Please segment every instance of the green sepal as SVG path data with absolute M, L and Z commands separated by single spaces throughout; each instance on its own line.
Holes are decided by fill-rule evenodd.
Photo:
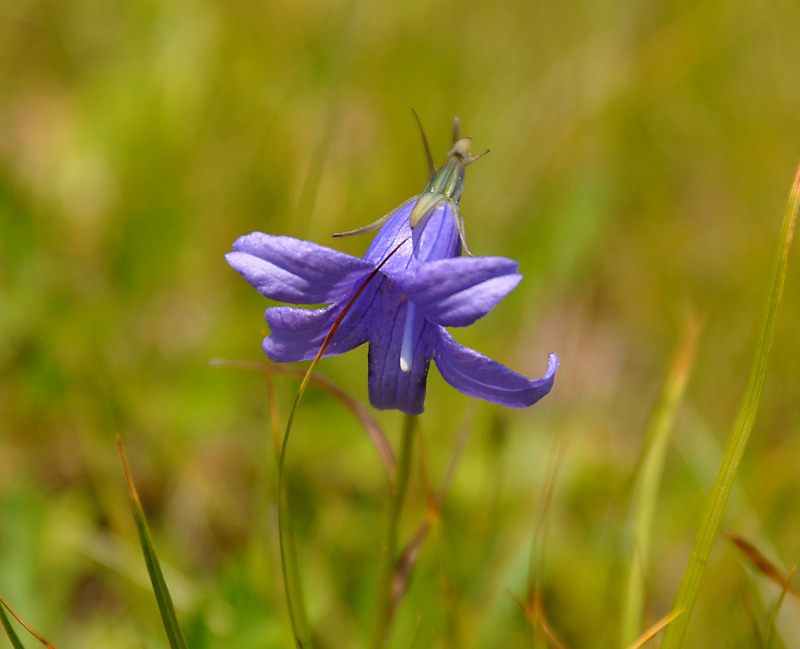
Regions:
M 413 230 L 440 202 L 445 201 L 445 196 L 439 193 L 425 192 L 420 196 L 409 217 L 410 222 L 410 226 Z

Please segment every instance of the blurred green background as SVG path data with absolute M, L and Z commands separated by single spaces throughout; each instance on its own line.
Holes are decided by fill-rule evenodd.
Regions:
M 327 235 L 369 223 L 426 186 L 426 167 L 411 108 L 420 113 L 437 163 L 444 162 L 456 114 L 476 151 L 492 152 L 470 168 L 461 204 L 473 253 L 517 257 L 526 280 L 495 312 L 455 337 L 531 377 L 543 374 L 548 351 L 559 352 L 561 365 L 553 394 L 529 411 L 507 411 L 455 394 L 432 369 L 422 435 L 431 479 L 438 485 L 462 430 L 471 432 L 437 532 L 427 543 L 393 637 L 393 647 L 527 647 L 527 623 L 508 591 L 522 596 L 548 466 L 560 452 L 560 468 L 548 518 L 547 549 L 540 578 L 549 622 L 568 647 L 618 646 L 620 584 L 627 558 L 623 538 L 631 485 L 650 409 L 687 321 L 703 323 L 693 375 L 676 421 L 656 517 L 646 623 L 667 614 L 691 548 L 703 503 L 744 390 L 787 195 L 800 152 L 800 4 L 788 1 L 561 2 L 281 2 L 2 0 L 0 4 L 0 595 L 51 641 L 64 648 L 166 646 L 136 541 L 114 437 L 122 434 L 191 647 L 290 647 L 275 541 L 274 467 L 264 373 L 209 365 L 212 358 L 259 361 L 266 303 L 222 259 L 237 236 L 255 230 L 298 236 L 362 255 L 367 238 L 330 241 Z M 362 646 L 368 635 L 387 492 L 377 455 L 355 419 L 331 396 L 311 388 L 297 419 L 289 460 L 298 539 L 313 623 L 325 647 Z M 746 537 L 785 569 L 800 562 L 798 361 L 800 317 L 800 265 L 794 252 L 761 410 L 723 529 Z M 688 646 L 757 646 L 748 617 L 762 622 L 779 591 L 750 569 L 723 538 L 714 552 L 689 633 Z M 366 350 L 323 362 L 319 370 L 366 403 Z M 799 602 L 789 599 L 778 624 L 787 647 L 800 644 Z M 424 514 L 424 496 L 417 472 L 402 533 L 408 537 Z M 276 375 L 279 418 L 284 423 L 298 379 Z M 376 413 L 392 440 L 400 433 L 399 413 Z

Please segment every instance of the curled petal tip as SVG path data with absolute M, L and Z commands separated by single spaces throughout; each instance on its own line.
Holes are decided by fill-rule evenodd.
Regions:
M 551 391 L 554 384 L 555 376 L 559 366 L 559 356 L 555 353 L 550 353 L 548 359 L 548 365 L 546 373 L 541 378 L 532 380 L 531 383 L 538 386 L 540 391 L 534 402 L 540 399 Z
M 557 353 L 550 353 L 548 359 L 548 368 L 545 377 L 548 378 L 554 376 L 559 366 L 559 359 Z

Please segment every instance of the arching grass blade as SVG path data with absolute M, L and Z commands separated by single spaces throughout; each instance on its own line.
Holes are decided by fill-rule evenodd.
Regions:
M 764 384 L 768 358 L 774 335 L 775 322 L 782 295 L 788 264 L 788 257 L 800 208 L 800 166 L 794 180 L 782 225 L 777 255 L 769 289 L 769 296 L 743 402 L 726 450 L 721 467 L 711 492 L 696 540 L 694 549 L 677 594 L 674 609 L 682 609 L 686 612 L 667 628 L 661 649 L 677 649 L 682 645 L 696 600 L 701 580 L 720 526 L 721 519 L 752 431 Z
M 128 487 L 132 510 L 146 565 L 168 640 L 172 649 L 188 649 L 186 641 L 178 622 L 171 596 L 167 586 L 157 557 L 152 539 L 142 506 L 132 478 L 125 453 L 119 436 L 117 439 Z

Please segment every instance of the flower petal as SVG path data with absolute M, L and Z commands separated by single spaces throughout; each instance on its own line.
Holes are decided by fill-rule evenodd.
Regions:
M 435 260 L 456 257 L 461 254 L 461 249 L 457 218 L 458 218 L 458 205 L 447 198 L 436 205 L 420 223 L 413 230 L 413 258 L 420 262 L 427 262 Z
M 380 315 L 370 333 L 369 358 L 369 395 L 372 406 L 379 409 L 397 409 L 409 414 L 419 414 L 423 412 L 427 377 L 435 334 L 433 326 L 417 314 L 414 318 L 411 348 L 412 352 L 408 371 L 401 371 L 401 349 L 406 327 L 407 301 L 398 303 L 402 296 L 395 291 L 391 291 L 381 306 Z M 392 293 L 397 299 L 391 299 Z
M 419 197 L 412 197 L 394 210 L 375 236 L 363 258 L 376 264 L 381 262 L 387 254 L 407 238 L 407 241 L 382 268 L 386 272 L 392 272 L 396 269 L 405 269 L 411 254 L 411 231 L 409 223 L 409 215 Z
M 226 255 L 227 262 L 261 293 L 271 299 L 298 304 L 319 304 L 335 302 L 345 298 L 359 278 L 367 275 L 374 267 L 373 263 L 314 243 L 289 237 L 255 232 L 238 238 L 234 243 L 232 252 Z
M 305 309 L 293 307 L 275 307 L 267 309 L 265 317 L 271 333 L 263 342 L 264 353 L 272 360 L 278 362 L 291 362 L 311 359 L 316 356 L 334 323 L 346 305 L 346 301 L 320 309 Z M 386 280 L 382 275 L 376 275 L 364 289 L 340 323 L 323 356 L 332 356 L 347 352 L 367 341 L 372 330 L 376 329 L 375 314 L 379 311 L 373 306 L 383 298 L 382 287 Z
M 453 257 L 460 254 L 460 243 L 455 212 L 458 206 L 448 201 L 439 202 L 412 232 L 410 225 L 410 214 L 419 199 L 418 195 L 405 202 L 394 211 L 380 230 L 369 247 L 364 258 L 377 264 L 381 262 L 387 254 L 401 243 L 400 247 L 381 269 L 386 273 L 393 274 L 414 267 L 420 263 L 432 260 Z
M 393 285 L 418 307 L 420 314 L 437 324 L 445 326 L 466 326 L 488 313 L 521 281 L 522 276 L 516 273 L 519 264 L 511 259 L 499 257 L 458 257 L 427 262 L 407 271 L 395 274 L 392 278 Z
M 272 332 L 263 340 L 263 349 L 268 358 L 276 362 L 291 362 L 312 359 L 318 353 L 324 339 L 341 309 L 337 304 L 321 309 L 305 309 L 294 307 L 275 307 L 266 310 L 266 320 Z
M 438 339 L 434 355 L 434 359 L 441 375 L 450 385 L 464 394 L 509 407 L 518 408 L 527 407 L 535 403 L 547 394 L 552 388 L 558 364 L 558 356 L 550 353 L 546 375 L 537 379 L 529 379 L 513 371 L 476 351 L 460 345 L 443 327 L 435 327 L 438 331 Z

